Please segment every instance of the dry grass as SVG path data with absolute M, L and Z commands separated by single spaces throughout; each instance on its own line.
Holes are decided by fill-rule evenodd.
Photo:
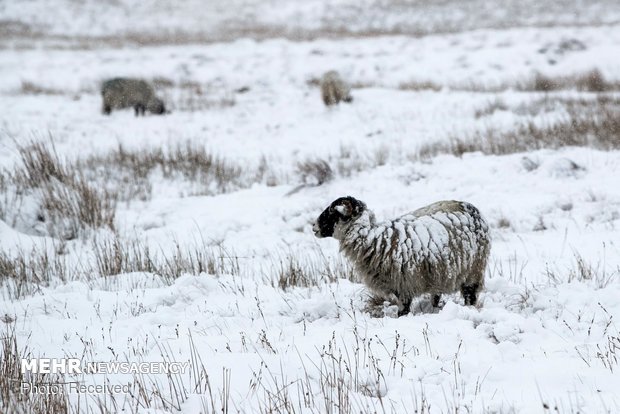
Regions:
M 497 111 L 505 111 L 509 109 L 508 105 L 500 98 L 497 98 L 487 103 L 483 108 L 477 109 L 474 113 L 475 118 L 477 119 L 494 114 Z
M 620 148 L 620 101 L 613 99 L 602 97 L 595 100 L 566 100 L 562 101 L 566 111 L 565 115 L 560 120 L 542 125 L 531 121 L 521 125 L 514 130 L 505 132 L 491 129 L 479 131 L 473 135 L 465 138 L 455 137 L 447 142 L 427 144 L 420 148 L 419 156 L 425 158 L 444 153 L 460 156 L 468 152 L 479 152 L 498 155 L 529 151 L 545 148 L 558 148 L 568 146 L 579 146 L 596 148 L 602 150 L 612 150 Z
M 307 160 L 297 163 L 296 170 L 300 176 L 303 183 L 307 185 L 319 186 L 332 180 L 334 177 L 333 171 L 327 161 L 320 159 L 307 159 Z
M 228 254 L 222 247 L 217 249 L 206 247 L 202 244 L 194 247 L 182 246 L 178 244 L 172 252 L 158 251 L 152 251 L 148 246 L 137 239 L 123 239 L 117 236 L 112 239 L 94 240 L 93 247 L 95 262 L 95 273 L 104 276 L 112 276 L 125 273 L 140 272 L 149 272 L 160 276 L 170 283 L 183 274 L 190 274 L 197 275 L 204 273 L 215 275 L 228 274 L 237 275 L 241 272 L 238 260 L 235 256 Z
M 153 248 L 147 243 L 137 238 L 126 238 L 115 235 L 95 237 L 86 247 L 85 254 L 80 255 L 87 258 L 76 264 L 63 254 L 62 248 L 51 250 L 35 249 L 30 252 L 19 251 L 12 254 L 0 253 L 0 287 L 7 299 L 13 300 L 37 293 L 40 287 L 77 280 L 88 282 L 100 277 L 107 277 L 136 272 L 145 272 L 160 276 L 164 282 L 171 284 L 179 277 L 186 274 L 199 275 L 204 273 L 217 276 L 226 275 L 253 275 L 256 271 L 256 264 L 247 257 L 240 257 L 218 245 L 210 245 L 204 241 L 183 245 L 176 243 L 172 249 Z M 272 263 L 263 269 L 263 279 L 268 283 L 286 290 L 292 287 L 314 287 L 337 282 L 341 279 L 357 282 L 357 278 L 349 264 L 341 258 L 332 259 L 324 256 L 320 249 L 309 251 L 291 251 L 284 254 L 276 254 L 271 258 L 265 258 L 266 263 Z
M 0 218 L 6 220 L 9 210 L 18 210 L 22 203 L 24 197 L 33 196 L 38 200 L 38 209 L 37 218 L 51 235 L 65 239 L 74 239 L 86 230 L 104 227 L 114 228 L 115 206 L 116 197 L 114 193 L 98 187 L 85 178 L 84 171 L 60 159 L 52 147 L 39 142 L 18 148 L 22 163 L 17 165 L 13 171 L 0 173 L 0 191 L 3 196 L 0 200 Z
M 437 92 L 441 90 L 442 86 L 432 81 L 428 80 L 412 80 L 407 82 L 403 82 L 399 84 L 398 89 L 402 90 L 411 91 L 428 91 L 428 90 Z
M 264 274 L 264 279 L 270 282 L 273 286 L 277 286 L 284 290 L 294 287 L 314 287 L 329 283 L 335 283 L 342 278 L 353 282 L 357 282 L 357 277 L 348 263 L 341 258 L 334 260 L 328 259 L 319 249 L 310 253 L 290 252 L 275 260 L 268 272 Z
M 80 274 L 74 266 L 70 266 L 67 262 L 65 256 L 58 254 L 51 254 L 44 250 L 35 250 L 28 252 L 21 251 L 11 255 L 5 252 L 0 252 L 0 283 L 6 287 L 6 292 L 9 298 L 18 298 L 33 294 L 38 291 L 40 286 L 47 286 L 53 281 L 57 281 L 64 282 L 75 279 Z
M 179 180 L 192 184 L 190 195 L 211 195 L 224 193 L 247 187 L 257 182 L 263 182 L 268 171 L 267 167 L 260 169 L 244 168 L 239 164 L 210 153 L 202 146 L 188 141 L 165 148 L 157 147 L 128 150 L 121 145 L 108 153 L 93 155 L 77 163 L 80 169 L 86 170 L 93 179 L 98 179 L 117 193 L 120 200 L 130 200 L 134 199 L 149 200 L 152 194 L 151 174 L 158 173 L 166 180 Z
M 62 376 L 43 374 L 32 374 L 26 377 L 21 371 L 21 359 L 33 357 L 28 349 L 19 350 L 14 330 L 8 328 L 3 334 L 1 340 L 2 350 L 0 356 L 0 411 L 4 413 L 21 414 L 65 414 L 69 412 L 69 404 Z M 44 386 L 48 384 L 59 384 L 57 393 L 53 392 L 47 393 L 23 392 L 20 387 L 24 381 L 38 386 Z
M 513 81 L 508 81 L 494 84 L 477 81 L 449 85 L 449 89 L 459 91 L 494 93 L 500 92 L 512 89 L 524 92 L 550 92 L 562 90 L 576 90 L 584 92 L 589 92 L 600 93 L 620 90 L 620 81 L 607 80 L 599 69 L 595 68 L 591 70 L 567 75 L 558 75 L 552 76 L 537 72 L 525 79 Z
M 92 229 L 108 228 L 113 230 L 117 201 L 149 200 L 153 192 L 153 183 L 159 184 L 163 181 L 173 181 L 181 196 L 215 195 L 247 188 L 256 183 L 275 185 L 280 183 L 280 176 L 271 169 L 268 161 L 264 158 L 259 165 L 242 167 L 240 163 L 225 159 L 209 152 L 203 146 L 189 142 L 175 144 L 165 148 L 157 147 L 128 150 L 121 146 L 106 153 L 94 155 L 84 159 L 69 161 L 59 158 L 52 143 L 36 142 L 18 148 L 22 161 L 11 170 L 0 170 L 0 219 L 15 227 L 26 227 L 35 233 L 69 240 L 88 235 Z M 315 171 L 317 179 L 327 180 L 329 175 L 327 171 Z
M 65 93 L 60 90 L 52 88 L 45 87 L 41 85 L 36 84 L 30 81 L 22 81 L 21 84 L 20 93 L 26 95 L 61 95 Z
M 564 89 L 576 89 L 580 91 L 595 92 L 603 92 L 615 90 L 620 90 L 620 82 L 614 82 L 606 80 L 598 68 L 593 70 L 568 76 L 548 76 L 537 72 L 530 80 L 517 86 L 517 90 L 528 91 L 540 91 L 547 92 Z

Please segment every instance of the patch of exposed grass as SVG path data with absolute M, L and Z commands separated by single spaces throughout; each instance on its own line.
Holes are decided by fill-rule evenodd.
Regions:
M 37 234 L 43 234 L 68 240 L 80 237 L 86 230 L 107 227 L 113 230 L 117 201 L 150 200 L 153 191 L 154 173 L 161 180 L 173 181 L 177 184 L 181 195 L 214 195 L 247 188 L 256 183 L 275 185 L 279 183 L 279 175 L 274 172 L 265 158 L 258 166 L 243 166 L 239 163 L 218 156 L 210 152 L 203 146 L 189 142 L 181 143 L 165 148 L 157 147 L 128 150 L 122 146 L 110 151 L 71 161 L 63 160 L 56 154 L 53 144 L 37 142 L 18 148 L 22 161 L 11 170 L 0 171 L 0 218 L 15 226 L 26 227 Z
M 2 197 L 0 201 L 0 218 L 5 219 L 9 211 L 18 212 L 24 198 L 31 197 L 37 201 L 37 219 L 47 230 L 50 235 L 66 239 L 77 238 L 81 232 L 102 227 L 114 228 L 116 194 L 97 186 L 85 178 L 84 171 L 60 159 L 53 147 L 40 142 L 36 142 L 18 148 L 22 163 L 17 165 L 13 171 L 3 172 L 0 181 L 0 190 Z
M 197 275 L 204 273 L 216 275 L 227 274 L 238 275 L 240 270 L 237 258 L 227 254 L 223 248 L 213 249 L 200 246 L 191 248 L 177 244 L 173 252 L 153 251 L 145 244 L 136 239 L 123 239 L 117 236 L 112 239 L 98 240 L 93 240 L 93 248 L 96 274 L 103 276 L 112 276 L 125 273 L 140 272 L 147 272 L 157 274 L 170 283 L 183 274 L 190 274 Z
M 357 282 L 357 277 L 348 263 L 341 258 L 334 261 L 325 257 L 321 251 L 317 250 L 311 254 L 306 253 L 304 254 L 290 252 L 275 260 L 268 273 L 264 275 L 265 280 L 271 281 L 272 285 L 277 286 L 284 290 L 294 287 L 312 287 L 327 283 L 334 283 L 341 279 Z
M 128 201 L 134 199 L 149 200 L 152 194 L 151 174 L 158 172 L 166 180 L 180 180 L 192 184 L 190 195 L 211 195 L 224 193 L 247 187 L 257 182 L 262 182 L 267 172 L 259 169 L 244 168 L 238 163 L 225 159 L 207 151 L 205 147 L 188 142 L 166 148 L 156 147 L 128 150 L 121 145 L 108 153 L 93 155 L 78 162 L 79 168 L 85 170 L 94 179 L 99 179 L 104 184 L 114 189 L 120 200 Z
M 603 92 L 615 90 L 620 90 L 620 82 L 614 82 L 606 80 L 601 72 L 597 68 L 589 71 L 566 76 L 550 76 L 539 73 L 535 73 L 531 79 L 516 86 L 518 90 L 527 91 L 538 91 L 547 92 L 564 89 L 576 89 L 580 91 L 595 92 Z
M 477 109 L 474 113 L 475 118 L 480 118 L 494 114 L 497 111 L 505 111 L 509 109 L 507 104 L 502 100 L 497 98 L 487 103 L 483 108 Z
M 307 185 L 314 185 L 319 186 L 332 180 L 334 175 L 330 166 L 325 160 L 319 159 L 308 159 L 298 163 L 296 167 L 297 172 L 301 177 L 303 183 Z
M 525 123 L 510 131 L 500 131 L 492 129 L 481 130 L 467 137 L 454 137 L 446 142 L 433 143 L 422 146 L 419 151 L 419 156 L 423 158 L 431 157 L 440 154 L 452 154 L 458 156 L 468 152 L 481 152 L 485 154 L 499 155 L 536 150 L 544 148 L 559 148 L 567 146 L 577 146 L 590 147 L 602 150 L 609 150 L 620 149 L 620 100 L 602 97 L 594 100 L 567 100 L 561 101 L 565 108 L 565 114 L 561 119 L 541 125 L 532 121 Z
M 435 91 L 440 91 L 442 88 L 442 86 L 432 81 L 428 80 L 410 80 L 410 81 L 399 83 L 398 89 L 402 90 L 411 91 L 428 91 L 426 90 Z
M 45 87 L 30 81 L 22 81 L 21 84 L 20 93 L 26 95 L 62 95 L 64 92 L 60 90 L 52 88 Z

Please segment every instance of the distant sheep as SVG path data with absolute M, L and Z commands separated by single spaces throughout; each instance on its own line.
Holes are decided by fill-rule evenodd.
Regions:
M 490 249 L 490 237 L 487 223 L 477 208 L 467 202 L 455 201 L 442 201 L 431 204 L 393 220 L 376 223 L 374 213 L 368 209 L 364 203 L 352 197 L 340 197 L 321 213 L 313 227 L 314 234 L 319 238 L 332 237 L 340 241 L 340 248 L 352 263 L 364 282 L 372 292 L 398 305 L 400 315 L 407 314 L 413 297 L 427 293 L 433 294 L 433 306 L 438 306 L 442 293 L 452 293 L 460 290 L 466 305 L 476 305 L 478 291 L 483 287 L 484 276 Z
M 328 71 L 323 76 L 320 83 L 322 99 L 325 105 L 329 106 L 337 104 L 341 101 L 347 102 L 352 102 L 353 99 L 350 93 L 350 87 L 340 76 L 337 71 Z
M 156 96 L 152 87 L 145 81 L 141 79 L 127 78 L 114 78 L 103 82 L 101 90 L 103 101 L 103 113 L 109 115 L 113 109 L 118 109 L 130 107 L 134 108 L 136 117 L 141 114 L 144 115 L 146 110 L 154 114 L 164 114 L 166 111 L 164 102 Z

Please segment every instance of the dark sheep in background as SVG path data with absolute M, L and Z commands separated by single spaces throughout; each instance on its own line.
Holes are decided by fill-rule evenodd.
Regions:
M 144 115 L 146 110 L 154 114 L 164 114 L 166 111 L 164 103 L 161 99 L 156 96 L 153 88 L 145 81 L 141 79 L 131 78 L 113 78 L 103 82 L 101 92 L 103 100 L 103 113 L 107 115 L 111 113 L 112 109 L 118 109 L 134 107 L 136 117 L 141 114 Z

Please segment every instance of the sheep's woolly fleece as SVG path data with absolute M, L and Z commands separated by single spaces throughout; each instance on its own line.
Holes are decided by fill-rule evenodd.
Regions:
M 336 233 L 337 238 L 342 237 L 341 248 L 352 261 L 366 284 L 373 290 L 387 298 L 394 295 L 407 306 L 413 297 L 425 293 L 453 293 L 463 285 L 482 287 L 489 249 L 488 225 L 475 207 L 468 203 L 453 201 L 442 201 L 422 208 L 391 221 L 376 224 L 373 211 L 366 210 L 357 218 L 339 225 L 344 228 Z

